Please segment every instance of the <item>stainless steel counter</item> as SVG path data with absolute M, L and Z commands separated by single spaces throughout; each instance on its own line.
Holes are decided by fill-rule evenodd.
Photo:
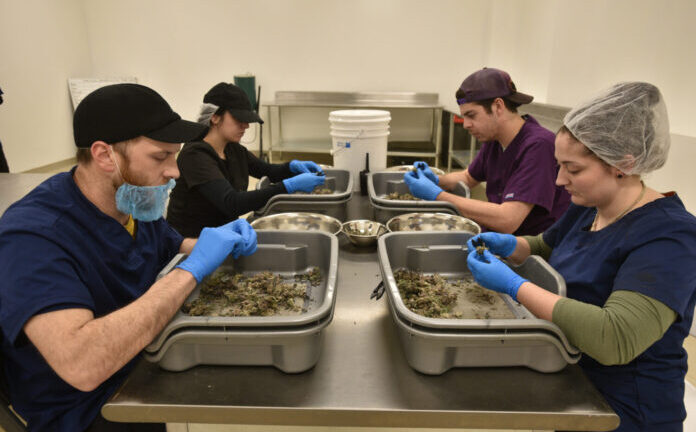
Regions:
M 369 295 L 380 279 L 376 248 L 358 249 L 341 237 L 335 318 L 325 332 L 322 353 L 317 366 L 305 373 L 289 375 L 270 367 L 223 367 L 201 366 L 182 372 L 167 372 L 143 360 L 137 366 L 129 378 L 103 408 L 102 413 L 108 420 L 146 422 L 264 424 L 269 425 L 462 428 L 510 428 L 588 430 L 612 430 L 618 425 L 618 418 L 576 364 L 554 374 L 544 374 L 523 368 L 476 368 L 451 370 L 440 376 L 428 376 L 415 372 L 406 363 L 387 308 L 386 296 L 379 301 L 369 300 Z M 348 207 L 350 219 L 370 217 L 369 203 L 365 197 L 354 196 Z

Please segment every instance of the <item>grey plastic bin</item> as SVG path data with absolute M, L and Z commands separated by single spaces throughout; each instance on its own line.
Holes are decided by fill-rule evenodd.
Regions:
M 579 358 L 579 351 L 569 343 L 560 328 L 548 321 L 536 318 L 523 306 L 506 295 L 501 296 L 516 319 L 458 319 L 430 318 L 414 313 L 406 307 L 399 293 L 392 271 L 401 268 L 419 271 L 427 274 L 438 273 L 447 278 L 459 278 L 470 275 L 466 262 L 468 253 L 466 242 L 472 235 L 464 232 L 396 232 L 381 237 L 378 241 L 378 251 L 382 275 L 395 323 L 400 330 L 405 326 L 409 328 L 409 337 L 401 337 L 405 352 L 414 368 L 424 373 L 437 374 L 458 366 L 511 366 L 520 365 L 544 372 L 552 372 L 560 369 L 568 363 L 576 363 Z M 521 266 L 510 266 L 519 274 L 547 290 L 565 296 L 565 283 L 561 276 L 539 257 L 531 256 Z M 489 343 L 478 343 L 490 337 L 495 341 L 506 340 L 512 334 L 521 347 L 511 351 L 506 349 L 503 357 L 499 346 Z M 444 364 L 436 358 L 446 354 L 448 361 Z M 555 361 L 548 360 L 549 352 L 556 353 Z M 431 354 L 419 353 L 419 349 L 429 349 Z M 422 364 L 428 358 L 433 358 L 432 363 Z M 437 346 L 437 354 L 432 350 Z
M 320 338 L 306 337 L 324 328 L 330 321 L 335 307 L 338 254 L 337 236 L 317 231 L 302 232 L 294 231 L 270 231 L 258 230 L 257 234 L 259 243 L 257 252 L 250 256 L 237 259 L 228 258 L 219 268 L 252 274 L 262 271 L 271 271 L 290 278 L 296 274 L 303 273 L 313 267 L 318 267 L 323 275 L 321 285 L 308 288 L 309 299 L 305 303 L 306 312 L 290 315 L 231 317 L 190 316 L 179 311 L 170 322 L 145 350 L 147 360 L 160 362 L 164 357 L 163 350 L 171 351 L 166 360 L 167 364 L 189 364 L 188 356 L 198 359 L 199 364 L 207 364 L 219 350 L 228 351 L 233 348 L 243 350 L 247 345 L 234 340 L 235 333 L 242 338 L 251 332 L 261 341 L 265 340 L 268 346 L 278 346 L 275 350 L 254 349 L 259 355 L 256 365 L 273 364 L 274 360 L 263 355 L 279 355 L 276 351 L 293 343 L 279 344 L 277 337 L 280 333 L 294 335 L 293 340 L 299 344 L 310 340 L 320 342 Z M 178 254 L 164 269 L 158 277 L 163 277 L 186 257 Z M 213 364 L 251 364 L 247 363 L 234 363 L 234 356 L 227 356 L 218 360 Z M 190 301 L 197 298 L 201 286 L 197 286 L 186 300 Z M 195 343 L 196 334 L 201 336 L 200 345 Z M 180 360 L 172 359 L 171 356 L 185 356 Z M 228 348 L 219 348 L 221 344 Z M 184 352 L 189 354 L 175 354 Z
M 574 364 L 579 360 L 580 354 L 569 353 L 558 339 L 552 335 L 542 332 L 503 333 L 495 332 L 453 332 L 426 330 L 413 325 L 402 319 L 395 311 L 392 303 L 390 303 L 390 311 L 407 361 L 412 368 L 424 374 L 439 375 L 454 367 L 499 367 L 524 366 L 540 372 L 549 373 L 560 371 L 568 364 Z
M 395 216 L 406 213 L 417 212 L 436 212 L 459 215 L 458 210 L 454 204 L 445 201 L 411 200 L 390 200 L 385 198 L 385 195 L 395 192 L 404 193 L 408 193 L 409 189 L 403 179 L 404 174 L 399 172 L 388 171 L 372 172 L 368 177 L 368 192 L 373 211 L 374 220 L 384 223 Z M 452 193 L 459 195 L 466 198 L 470 198 L 470 189 L 462 182 L 458 182 Z
M 336 193 L 323 195 L 303 194 L 281 194 L 275 195 L 260 209 L 254 212 L 255 218 L 272 214 L 290 212 L 308 212 L 329 215 L 343 222 L 347 219 L 347 204 L 352 195 L 353 179 L 350 171 L 338 169 L 325 169 L 326 179 L 325 184 L 333 189 Z M 262 177 L 257 184 L 257 190 L 272 185 L 268 177 Z
M 149 361 L 156 363 L 163 369 L 171 371 L 182 371 L 198 365 L 232 365 L 273 366 L 287 373 L 299 373 L 312 368 L 318 361 L 323 340 L 323 331 L 329 324 L 333 317 L 333 313 L 315 325 L 297 328 L 285 328 L 257 330 L 227 330 L 223 329 L 201 330 L 183 330 L 170 335 L 158 351 L 144 353 L 144 357 Z

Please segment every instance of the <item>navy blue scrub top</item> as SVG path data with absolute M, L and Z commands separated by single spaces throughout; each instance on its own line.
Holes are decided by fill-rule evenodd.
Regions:
M 5 361 L 5 371 L 14 408 L 27 421 L 29 430 L 82 431 L 96 418 L 102 405 L 123 381 L 134 364 L 136 358 L 92 392 L 82 392 L 72 387 L 56 375 L 22 331 L 27 321 L 36 314 L 68 308 L 83 308 L 91 310 L 97 318 L 121 308 L 141 296 L 155 281 L 157 273 L 178 253 L 183 238 L 162 219 L 152 222 L 137 222 L 137 231 L 134 239 L 119 222 L 103 213 L 83 195 L 73 180 L 72 171 L 51 177 L 9 208 L 0 220 L 0 326 L 2 330 L 2 350 Z
M 596 209 L 571 205 L 565 215 L 543 235 L 544 241 L 553 248 L 549 262 L 566 280 L 568 297 L 602 307 L 613 290 L 635 291 L 664 303 L 679 315 L 676 320 L 661 338 L 627 365 L 603 366 L 585 354 L 579 363 L 621 419 L 620 431 L 680 431 L 686 414 L 684 404 L 684 380 L 687 368 L 687 355 L 682 345 L 691 327 L 696 297 L 696 218 L 687 212 L 679 198 L 673 195 L 649 203 L 631 212 L 616 222 L 599 231 L 588 231 L 596 214 Z

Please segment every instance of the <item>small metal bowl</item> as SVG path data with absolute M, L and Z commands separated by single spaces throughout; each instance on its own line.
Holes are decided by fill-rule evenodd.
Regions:
M 480 226 L 475 222 L 461 216 L 443 213 L 422 213 L 408 213 L 399 215 L 392 218 L 386 224 L 387 228 L 390 232 L 405 231 L 464 231 L 475 235 L 481 232 Z
M 391 171 L 406 172 L 413 170 L 413 165 L 401 165 L 397 166 L 394 166 L 386 168 L 387 171 Z M 445 171 L 439 168 L 433 167 L 431 166 L 430 168 L 433 173 L 437 175 L 445 175 Z
M 337 235 L 341 232 L 342 226 L 339 220 L 330 216 L 315 213 L 303 212 L 291 212 L 287 213 L 281 213 L 265 216 L 257 219 L 250 223 L 254 229 L 265 230 L 284 230 L 307 231 L 320 230 L 332 234 Z
M 355 246 L 369 246 L 375 244 L 377 240 L 380 236 L 388 231 L 386 227 L 381 223 L 370 220 L 354 220 L 343 223 L 342 227 L 342 231 Z

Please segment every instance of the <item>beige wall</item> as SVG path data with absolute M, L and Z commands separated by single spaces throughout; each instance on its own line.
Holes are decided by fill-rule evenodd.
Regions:
M 696 51 L 693 46 L 696 30 L 692 23 L 696 13 L 696 2 L 689 0 L 667 0 L 658 2 L 650 0 L 532 0 L 521 2 L 494 0 L 491 4 L 490 45 L 487 62 L 509 71 L 520 89 L 536 96 L 537 101 L 572 107 L 597 91 L 619 81 L 633 80 L 648 81 L 660 87 L 667 104 L 673 137 L 669 160 L 665 167 L 647 177 L 648 184 L 663 191 L 677 190 L 691 213 L 696 213 L 696 190 L 690 177 L 696 154 L 696 123 L 692 120 L 696 95 L 696 81 L 692 78 L 696 65 Z
M 232 81 L 234 74 L 252 72 L 263 87 L 262 103 L 271 99 L 276 90 L 414 91 L 437 92 L 447 108 L 456 109 L 452 94 L 464 75 L 487 64 L 509 70 L 521 90 L 534 94 L 538 101 L 571 106 L 597 90 L 619 80 L 646 80 L 657 84 L 665 94 L 675 138 L 668 166 L 648 178 L 657 188 L 678 190 L 692 212 L 696 212 L 696 191 L 687 175 L 693 162 L 692 149 L 696 141 L 696 122 L 690 121 L 696 88 L 689 76 L 696 67 L 696 55 L 691 44 L 696 38 L 696 29 L 687 21 L 696 14 L 696 2 L 685 0 L 654 1 L 650 0 L 536 0 L 514 1 L 436 0 L 429 2 L 414 0 L 287 0 L 147 0 L 0 0 L 0 84 L 6 92 L 6 103 L 0 107 L 0 136 L 13 171 L 17 172 L 69 158 L 74 154 L 67 78 L 90 76 L 132 76 L 160 91 L 183 117 L 194 119 L 203 93 L 218 80 Z
M 0 138 L 12 171 L 17 172 L 63 160 L 74 156 L 75 148 L 72 138 L 72 112 L 67 83 L 68 78 L 74 76 L 90 76 L 92 72 L 90 53 L 87 40 L 85 17 L 83 13 L 82 0 L 62 0 L 58 1 L 42 0 L 0 0 L 0 85 L 5 93 L 5 102 L 0 108 Z
M 134 0 L 92 0 L 84 2 L 96 74 L 133 75 L 162 92 L 183 117 L 194 119 L 206 90 L 219 81 L 232 81 L 235 74 L 252 72 L 262 87 L 262 103 L 271 100 L 277 90 L 384 91 L 438 92 L 441 98 L 453 99 L 453 94 L 464 72 L 477 68 L 482 62 L 485 46 L 488 7 L 487 3 L 465 0 L 438 0 L 434 2 L 415 0 L 300 0 L 286 1 L 264 0 L 221 0 L 187 1 L 153 0 L 145 2 Z

